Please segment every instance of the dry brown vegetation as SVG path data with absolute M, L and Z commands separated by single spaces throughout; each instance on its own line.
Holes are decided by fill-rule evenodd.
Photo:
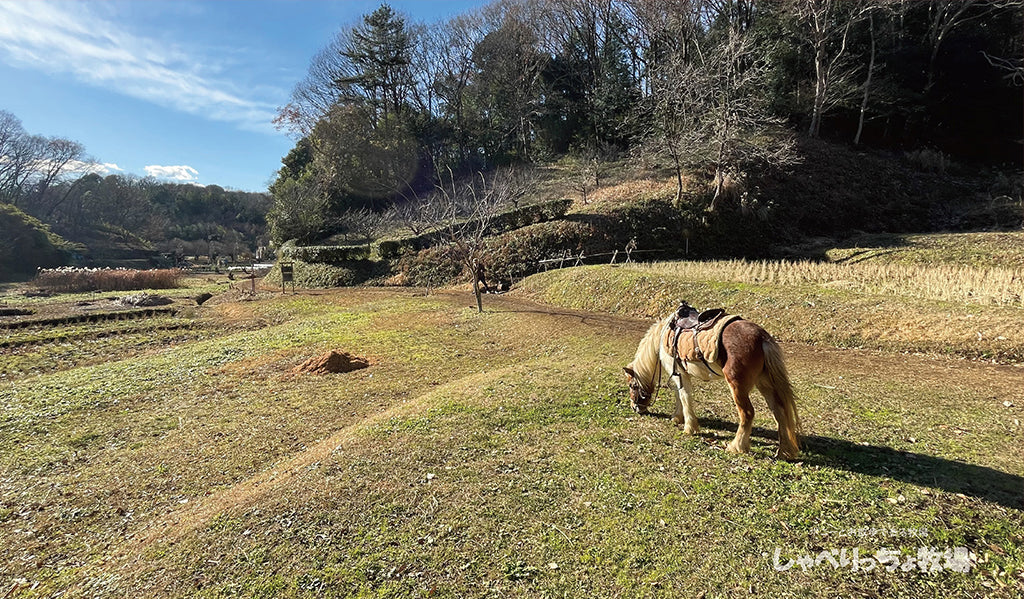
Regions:
M 975 267 L 964 265 L 936 265 L 863 262 L 844 263 L 800 261 L 732 261 L 658 263 L 642 266 L 653 273 L 689 278 L 730 282 L 792 286 L 817 285 L 859 293 L 906 296 L 916 298 L 984 305 L 1000 305 L 1024 307 L 1024 268 Z
M 44 269 L 33 279 L 32 284 L 42 289 L 60 293 L 75 293 L 93 291 L 122 291 L 152 289 L 168 289 L 180 287 L 185 277 L 184 272 L 179 269 L 156 269 L 150 270 L 77 268 L 64 267 L 53 269 Z

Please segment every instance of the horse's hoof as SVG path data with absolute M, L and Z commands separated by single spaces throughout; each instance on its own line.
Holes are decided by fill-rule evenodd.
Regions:
M 739 447 L 739 445 L 734 441 L 729 443 L 726 447 L 726 451 L 730 453 L 738 454 L 745 453 L 745 450 Z
M 682 433 L 689 435 L 694 435 L 699 434 L 700 430 L 699 426 L 685 426 Z
M 798 458 L 798 454 L 784 453 L 780 448 L 777 452 L 775 458 L 779 460 L 788 461 L 796 461 Z

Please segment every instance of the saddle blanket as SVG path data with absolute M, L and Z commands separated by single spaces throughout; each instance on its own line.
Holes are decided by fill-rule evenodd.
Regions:
M 713 365 L 717 363 L 721 348 L 721 339 L 723 330 L 729 324 L 742 318 L 737 315 L 723 315 L 715 323 L 713 327 L 696 333 L 696 347 L 694 334 L 692 330 L 683 330 L 676 338 L 676 332 L 667 326 L 662 338 L 665 349 L 671 353 L 673 340 L 677 341 L 675 354 L 690 374 L 695 375 L 702 379 L 707 380 L 710 374 L 719 375 L 718 371 L 706 372 L 707 368 L 697 353 L 697 346 L 706 363 Z

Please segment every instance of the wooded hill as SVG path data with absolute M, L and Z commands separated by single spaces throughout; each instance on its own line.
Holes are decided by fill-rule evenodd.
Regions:
M 267 195 L 92 174 L 76 178 L 75 166 L 84 160 L 84 147 L 69 140 L 36 137 L 23 131 L 14 114 L 0 112 L 0 201 L 49 225 L 50 232 L 78 245 L 83 260 L 122 257 L 138 249 L 157 254 L 239 254 L 269 240 L 276 245 L 335 245 L 399 235 L 410 223 L 418 228 L 450 225 L 452 215 L 474 213 L 471 197 L 503 168 L 522 171 L 555 164 L 560 197 L 577 198 L 584 207 L 589 195 L 609 184 L 609 172 L 630 171 L 616 180 L 644 178 L 672 181 L 647 214 L 643 205 L 621 207 L 638 218 L 625 230 L 618 215 L 577 216 L 551 235 L 610 222 L 611 230 L 571 233 L 620 246 L 620 233 L 656 218 L 678 251 L 686 251 L 687 240 L 704 240 L 716 255 L 754 256 L 803 236 L 844 235 L 852 229 L 910 231 L 1020 227 L 1024 33 L 1020 0 L 502 0 L 439 23 L 413 24 L 384 3 L 355 25 L 341 29 L 312 61 L 276 123 L 296 137 Z M 510 195 L 520 204 L 558 197 L 528 197 L 526 186 Z M 466 192 L 471 198 L 447 197 L 454 212 L 436 211 L 444 196 Z M 23 266 L 39 262 L 20 253 L 13 262 Z M 744 244 L 719 244 L 709 240 L 744 239 Z
M 29 276 L 39 267 L 72 264 L 148 268 L 159 265 L 171 265 L 185 256 L 251 256 L 259 245 L 267 245 L 265 216 L 270 206 L 269 194 L 226 190 L 218 186 L 164 183 L 148 178 L 117 174 L 80 173 L 93 167 L 80 143 L 60 138 L 47 138 L 26 132 L 15 115 L 0 110 L 0 206 L 3 210 L 0 226 L 0 279 Z
M 1019 227 L 1021 223 L 1022 54 L 1021 3 L 997 1 L 923 2 L 799 0 L 759 3 L 743 0 L 503 0 L 445 22 L 413 25 L 385 3 L 354 26 L 340 30 L 316 57 L 277 121 L 298 137 L 272 186 L 271 235 L 276 242 L 315 245 L 383 235 L 408 227 L 410 213 L 450 228 L 458 183 L 505 170 L 556 164 L 561 193 L 580 200 L 566 220 L 536 226 L 548 231 L 530 242 L 553 251 L 622 247 L 624 232 L 663 231 L 649 246 L 702 256 L 759 256 L 807 236 L 848 234 L 854 230 L 899 231 Z M 645 179 L 674 182 L 656 197 L 632 197 L 606 214 L 586 208 L 588 195 L 607 186 L 614 171 L 618 181 Z M 431 265 L 460 245 L 451 238 L 428 253 L 405 261 Z M 531 245 L 507 239 L 489 242 L 496 248 Z M 464 248 L 452 258 L 475 270 Z M 376 228 L 368 213 L 388 215 Z

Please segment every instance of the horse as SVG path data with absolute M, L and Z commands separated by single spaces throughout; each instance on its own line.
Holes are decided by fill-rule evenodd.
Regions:
M 692 378 L 696 377 L 705 381 L 724 379 L 730 386 L 740 419 L 735 437 L 725 448 L 732 453 L 749 453 L 754 411 L 749 395 L 755 386 L 764 397 L 778 425 L 779 448 L 776 457 L 789 460 L 796 459 L 800 449 L 799 436 L 801 429 L 794 393 L 779 345 L 762 327 L 748 320 L 735 319 L 722 329 L 717 358 L 709 362 L 684 360 L 674 355 L 669 348 L 678 338 L 672 339 L 671 325 L 676 314 L 655 322 L 645 334 L 638 347 L 633 361 L 624 367 L 629 388 L 631 406 L 638 414 L 646 414 L 663 375 L 667 373 L 669 385 L 676 391 L 675 409 L 672 419 L 676 425 L 684 424 L 683 433 L 696 435 L 700 429 L 692 404 Z

